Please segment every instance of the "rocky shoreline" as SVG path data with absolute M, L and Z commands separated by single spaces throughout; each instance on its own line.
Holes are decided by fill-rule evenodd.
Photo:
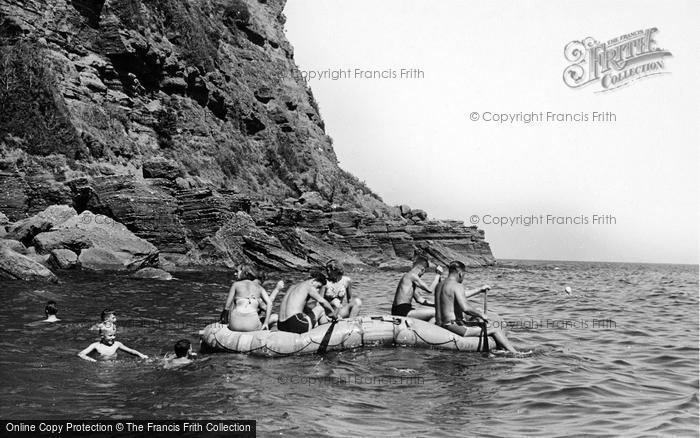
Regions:
M 403 206 L 395 208 L 396 218 L 381 218 L 359 211 L 345 210 L 324 202 L 312 192 L 296 200 L 289 199 L 278 205 L 255 202 L 242 196 L 209 190 L 183 194 L 170 213 L 163 211 L 164 201 L 140 205 L 127 192 L 111 197 L 94 193 L 87 198 L 100 199 L 100 205 L 88 202 L 92 209 L 78 212 L 70 205 L 54 205 L 33 216 L 12 223 L 3 213 L 0 217 L 0 277 L 9 279 L 58 281 L 51 270 L 76 269 L 134 272 L 141 278 L 171 279 L 167 271 L 214 269 L 231 269 L 241 263 L 252 263 L 268 271 L 304 271 L 323 264 L 330 259 L 339 259 L 350 268 L 405 269 L 416 255 L 425 255 L 435 263 L 447 264 L 450 260 L 460 260 L 471 266 L 493 265 L 494 260 L 482 231 L 455 221 L 428 220 L 423 211 Z M 90 186 L 76 185 L 82 195 Z M 111 212 L 110 216 L 94 212 Z

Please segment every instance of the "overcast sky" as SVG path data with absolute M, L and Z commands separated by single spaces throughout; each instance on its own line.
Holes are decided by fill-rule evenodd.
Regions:
M 478 221 L 497 258 L 678 263 L 698 263 L 700 108 L 700 2 L 578 1 L 343 0 L 287 0 L 287 36 L 294 47 L 296 62 L 303 71 L 352 69 L 350 78 L 309 80 L 342 167 L 362 179 L 389 204 L 405 204 L 428 211 L 432 218 Z M 567 43 L 589 37 L 602 42 L 642 29 L 657 27 L 656 45 L 673 53 L 663 60 L 665 73 L 645 78 L 613 91 L 598 93 L 600 85 L 572 89 L 563 84 L 563 70 L 570 64 L 563 55 Z M 616 121 L 505 123 L 483 121 L 487 113 L 549 113 L 568 114 L 614 113 Z M 356 78 L 355 69 L 399 72 L 403 69 L 422 69 L 422 78 Z M 589 224 L 562 225 L 546 221 L 548 216 L 584 222 Z M 496 225 L 494 217 L 522 218 L 520 224 Z M 524 226 L 529 217 L 542 215 L 543 223 Z M 594 215 L 602 216 L 601 223 L 593 224 Z M 469 120 L 474 111 L 480 120 Z

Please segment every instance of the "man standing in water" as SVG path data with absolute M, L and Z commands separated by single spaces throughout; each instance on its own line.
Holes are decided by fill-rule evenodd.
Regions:
M 327 310 L 330 318 L 337 318 L 337 310 L 332 307 L 330 303 L 321 296 L 320 291 L 327 281 L 324 273 L 312 273 L 309 279 L 293 286 L 286 293 L 281 303 L 279 315 L 278 330 L 296 333 L 305 333 L 315 327 L 319 318 L 324 316 L 321 307 L 319 310 L 320 315 L 318 315 L 312 310 L 308 308 L 307 301 L 311 298 L 315 299 L 321 306 Z
M 415 259 L 411 270 L 402 277 L 397 287 L 391 311 L 391 315 L 402 316 L 406 316 L 427 321 L 434 317 L 435 313 L 435 309 L 414 309 L 411 304 L 413 298 L 419 304 L 435 308 L 435 304 L 422 297 L 417 289 L 422 289 L 428 293 L 432 293 L 440 278 L 440 269 L 438 269 L 438 273 L 431 286 L 426 285 L 421 278 L 428 267 L 428 260 L 424 257 L 420 256 Z
M 447 279 L 440 283 L 435 291 L 436 303 L 436 324 L 452 332 L 464 337 L 481 336 L 481 323 L 464 320 L 463 315 L 465 313 L 479 317 L 488 324 L 489 320 L 485 314 L 478 309 L 470 307 L 466 299 L 476 294 L 487 292 L 490 288 L 489 286 L 467 291 L 462 284 L 466 268 L 463 262 L 455 261 L 450 263 Z M 495 339 L 498 345 L 513 353 L 519 353 L 510 342 L 500 328 L 487 326 L 487 334 Z

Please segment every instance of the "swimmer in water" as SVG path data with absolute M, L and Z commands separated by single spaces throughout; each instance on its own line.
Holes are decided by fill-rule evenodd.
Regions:
M 175 357 L 166 361 L 165 368 L 171 368 L 179 366 L 186 365 L 192 362 L 197 355 L 193 353 L 191 344 L 189 340 L 185 339 L 181 339 L 175 343 L 174 347 Z
M 61 320 L 57 318 L 57 309 L 56 302 L 52 300 L 48 301 L 45 307 L 45 311 L 46 319 L 40 322 L 42 322 L 51 323 L 60 321 Z
M 130 354 L 138 356 L 143 359 L 147 359 L 147 356 L 137 351 L 127 347 L 120 342 L 115 340 L 116 336 L 116 330 L 112 328 L 100 328 L 101 341 L 93 343 L 82 351 L 78 353 L 79 358 L 93 362 L 96 362 L 97 360 L 87 355 L 93 351 L 97 351 L 102 359 L 108 359 L 116 357 L 117 351 L 120 349 Z
M 105 308 L 101 313 L 101 322 L 90 327 L 91 331 L 97 330 L 108 329 L 114 329 L 116 332 L 116 323 L 117 319 L 115 311 L 109 308 Z

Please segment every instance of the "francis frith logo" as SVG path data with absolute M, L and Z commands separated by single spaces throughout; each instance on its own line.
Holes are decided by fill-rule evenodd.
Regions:
M 594 84 L 601 88 L 596 92 L 605 92 L 625 86 L 641 78 L 667 73 L 666 68 L 665 57 L 673 56 L 670 52 L 659 47 L 655 38 L 658 28 L 649 28 L 621 35 L 604 42 L 600 42 L 591 37 L 580 40 L 574 40 L 567 44 L 564 51 L 566 59 L 572 63 L 564 70 L 563 77 L 564 83 L 571 88 L 578 88 Z

